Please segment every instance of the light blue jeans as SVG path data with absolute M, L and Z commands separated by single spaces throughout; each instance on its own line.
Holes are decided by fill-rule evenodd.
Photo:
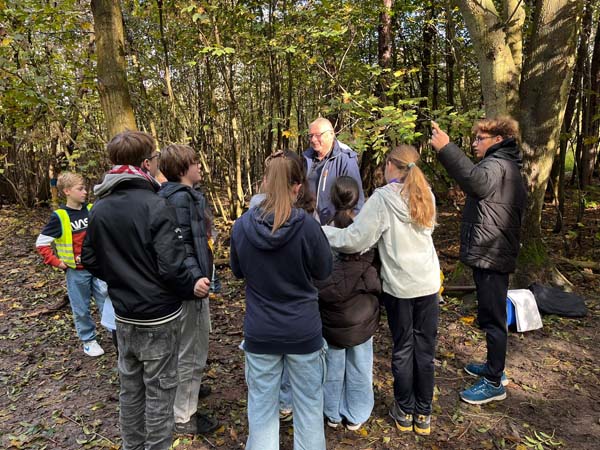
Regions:
M 279 410 L 292 410 L 292 391 L 288 371 L 284 362 L 282 374 L 281 386 L 279 396 Z
M 287 368 L 293 395 L 294 425 L 294 450 L 322 450 L 326 449 L 323 415 L 323 394 L 322 387 L 326 375 L 325 346 L 321 350 L 308 354 L 258 354 L 245 352 L 245 371 L 248 388 L 248 412 L 249 434 L 245 450 L 279 450 L 279 419 L 278 402 L 284 363 Z
M 323 388 L 324 392 L 324 414 L 331 421 L 340 423 L 344 417 L 349 423 L 357 424 L 366 422 L 370 416 L 374 405 L 373 378 L 373 339 L 371 338 L 362 344 L 345 349 L 329 346 L 326 354 L 327 370 L 326 381 Z
M 93 277 L 91 273 L 86 270 L 77 270 L 68 268 L 66 271 L 66 278 L 67 290 L 73 315 L 74 322 L 79 339 L 84 342 L 88 342 L 96 339 L 96 326 L 91 316 L 90 305 L 91 296 L 93 296 L 98 309 L 102 314 L 105 300 L 108 297 L 107 286 L 105 282 L 97 278 Z

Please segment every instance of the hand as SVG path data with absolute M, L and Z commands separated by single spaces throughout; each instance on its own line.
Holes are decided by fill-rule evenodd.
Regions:
M 59 269 L 66 270 L 68 267 L 65 263 L 61 261 L 59 265 L 57 266 Z
M 435 121 L 431 121 L 432 131 L 432 136 L 430 142 L 435 151 L 438 152 L 450 142 L 449 136 L 442 130 L 441 130 L 439 126 Z
M 205 277 L 198 279 L 194 287 L 194 294 L 196 297 L 203 298 L 207 296 L 209 292 L 210 284 L 210 280 Z

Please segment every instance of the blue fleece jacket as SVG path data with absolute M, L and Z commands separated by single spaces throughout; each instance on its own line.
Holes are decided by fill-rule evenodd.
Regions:
M 244 321 L 245 351 L 259 354 L 309 354 L 323 347 L 322 327 L 318 303 L 318 291 L 312 279 L 325 280 L 332 272 L 332 254 L 327 240 L 318 223 L 303 210 L 294 208 L 288 221 L 273 234 L 272 230 L 273 216 L 263 217 L 263 210 L 259 207 L 249 210 L 236 221 L 232 229 L 230 256 L 231 269 L 237 278 L 246 278 L 246 311 Z
M 357 181 L 359 188 L 359 200 L 353 212 L 358 213 L 364 204 L 364 196 L 358 161 L 357 153 L 345 144 L 335 139 L 332 149 L 328 155 L 320 171 L 317 184 L 309 187 L 315 193 L 317 201 L 316 208 L 321 224 L 325 225 L 329 223 L 335 214 L 335 208 L 331 201 L 331 189 L 337 178 L 341 176 L 349 176 L 353 178 Z M 302 154 L 305 160 L 308 179 L 311 179 L 311 171 L 314 170 L 316 151 L 311 147 Z

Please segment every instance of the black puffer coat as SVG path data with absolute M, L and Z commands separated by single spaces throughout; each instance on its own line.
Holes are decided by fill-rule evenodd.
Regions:
M 205 210 L 207 206 L 204 196 L 199 192 L 183 184 L 174 182 L 165 182 L 158 194 L 175 207 L 178 220 L 186 249 L 186 265 L 195 279 L 204 277 L 212 279 L 212 254 L 208 245 L 208 238 L 205 223 Z
M 330 345 L 341 348 L 349 348 L 366 342 L 375 332 L 378 326 L 380 314 L 377 295 L 381 293 L 381 282 L 374 266 L 375 254 L 373 249 L 364 254 L 346 255 L 340 254 L 334 264 L 332 275 L 324 281 L 315 281 L 315 285 L 319 290 L 319 305 L 323 327 L 323 336 Z
M 522 163 L 521 154 L 514 138 L 508 138 L 488 149 L 484 158 L 478 164 L 473 164 L 465 154 L 453 143 L 446 145 L 439 153 L 439 158 L 451 177 L 455 179 L 467 196 L 461 227 L 460 261 L 471 267 L 492 270 L 504 273 L 514 272 L 520 245 L 520 232 L 527 196 L 524 182 L 520 170 Z

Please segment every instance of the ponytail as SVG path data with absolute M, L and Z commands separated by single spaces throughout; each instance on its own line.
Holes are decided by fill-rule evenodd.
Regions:
M 435 225 L 435 203 L 432 195 L 430 186 L 424 174 L 417 164 L 420 156 L 414 147 L 409 145 L 400 145 L 390 152 L 386 160 L 406 173 L 404 180 L 404 185 L 401 194 L 409 206 L 411 221 L 422 227 L 431 228 Z
M 336 210 L 333 220 L 334 226 L 338 228 L 345 228 L 354 222 L 353 221 L 352 212 L 359 199 L 359 188 L 358 184 L 354 178 L 347 176 L 342 176 L 337 178 L 331 189 L 331 201 Z

